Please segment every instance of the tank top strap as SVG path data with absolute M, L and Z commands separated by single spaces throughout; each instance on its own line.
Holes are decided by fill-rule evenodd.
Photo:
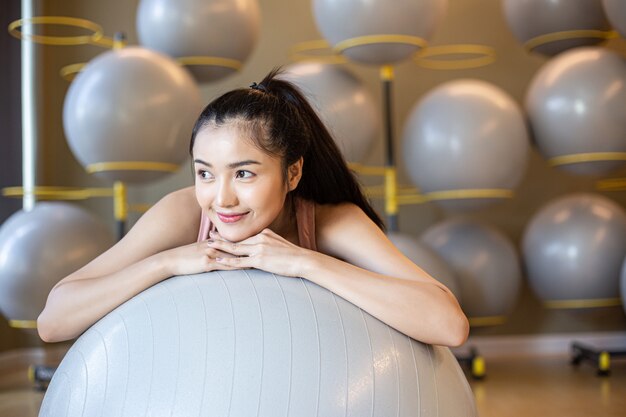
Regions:
M 299 241 L 301 247 L 312 250 L 317 251 L 315 232 L 315 202 L 304 199 L 298 198 L 295 200 L 296 210 L 296 216 Z
M 197 241 L 198 242 L 209 239 L 209 232 L 210 230 L 214 230 L 214 227 L 212 223 L 206 214 L 202 210 L 199 232 L 198 236 Z

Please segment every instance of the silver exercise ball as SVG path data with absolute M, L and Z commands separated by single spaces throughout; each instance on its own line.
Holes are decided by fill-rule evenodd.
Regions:
M 174 167 L 182 163 L 187 157 L 189 140 L 194 123 L 202 108 L 202 102 L 198 87 L 188 72 L 171 59 L 159 53 L 140 47 L 129 47 L 104 53 L 91 61 L 71 84 L 64 101 L 63 122 L 65 133 L 72 152 L 82 165 L 88 169 L 98 163 L 125 162 L 153 162 L 170 164 Z M 149 170 L 120 170 L 108 166 L 95 175 L 111 180 L 119 180 L 129 182 L 144 182 L 163 176 L 165 172 L 153 168 Z
M 617 54 L 604 48 L 586 47 L 576 49 L 563 53 L 544 64 L 531 81 L 525 100 L 525 105 L 536 144 L 542 155 L 548 160 L 569 155 L 579 155 L 584 158 L 589 154 L 626 152 L 626 61 Z M 624 161 L 597 161 L 592 160 L 557 166 L 573 173 L 585 175 L 603 175 L 624 165 Z
M 523 239 L 523 256 L 529 281 L 534 291 L 540 299 L 548 302 L 559 301 L 596 300 L 615 299 L 619 297 L 619 283 L 620 269 L 626 253 L 626 212 L 617 204 L 603 196 L 585 193 L 578 193 L 555 199 L 539 210 L 532 218 L 526 228 Z
M 519 295 L 521 280 L 521 269 L 517 253 L 510 239 L 493 227 L 472 220 L 454 218 L 436 224 L 428 228 L 421 236 L 422 241 L 441 256 L 457 275 L 462 297 L 462 306 L 469 319 L 471 324 L 481 322 L 501 323 L 513 310 Z
M 446 286 L 455 296 L 460 304 L 462 301 L 462 296 L 459 282 L 455 274 L 442 258 L 433 250 L 418 239 L 406 234 L 396 233 L 389 233 L 388 237 L 398 250 L 418 266 L 434 278 Z
M 313 0 L 313 7 L 314 17 L 318 28 L 324 37 L 332 46 L 337 47 L 349 40 L 360 37 L 384 35 L 402 35 L 420 38 L 426 41 L 431 37 L 437 25 L 444 15 L 447 8 L 447 0 L 395 0 L 391 5 L 385 0 Z M 343 54 L 352 60 L 367 64 L 383 65 L 397 62 L 406 59 L 419 50 L 421 46 L 384 42 L 379 39 L 372 39 L 373 43 L 363 45 L 353 46 L 343 50 Z
M 319 63 L 305 63 L 292 64 L 286 67 L 281 77 L 294 83 L 300 88 L 331 132 L 346 159 L 351 162 L 359 162 L 363 160 L 378 137 L 381 125 L 379 109 L 374 99 L 363 82 L 345 69 L 336 65 Z
M 260 9 L 257 0 L 140 0 L 138 7 L 136 21 L 139 44 L 174 57 L 186 57 L 195 56 L 219 58 L 237 61 L 241 63 L 245 62 L 253 51 L 259 37 L 260 27 Z M 231 74 L 235 71 L 234 67 L 215 65 L 191 65 L 187 67 L 199 82 L 210 82 Z
M 404 164 L 412 181 L 424 194 L 443 191 L 481 189 L 513 190 L 519 183 L 525 173 L 530 145 L 524 117 L 519 107 L 507 93 L 494 85 L 480 80 L 462 79 L 447 82 L 431 90 L 414 106 L 404 127 L 403 142 L 403 154 Z M 458 209 L 483 207 L 493 202 L 492 198 L 478 199 L 436 200 L 443 208 Z
M 504 13 L 509 26 L 516 38 L 523 44 L 536 37 L 563 31 L 586 30 L 609 31 L 610 27 L 601 4 L 600 0 L 503 0 Z M 597 44 L 604 40 L 600 38 L 588 37 L 567 39 L 554 41 L 538 46 L 532 50 L 545 55 L 552 56 L 572 48 Z
M 48 295 L 53 286 L 61 279 L 80 268 L 106 250 L 113 244 L 114 240 L 109 230 L 98 218 L 79 206 L 63 202 L 38 202 L 30 212 L 18 211 L 6 220 L 0 229 L 0 309 L 5 317 L 10 320 L 35 320 L 43 309 Z
M 458 363 L 448 348 L 416 342 L 327 290 L 303 279 L 283 277 L 252 269 L 174 277 L 149 288 L 111 312 L 83 334 L 70 349 L 55 373 L 42 404 L 40 416 L 95 416 L 106 410 L 108 416 L 165 415 L 169 416 L 292 417 L 325 416 L 406 416 L 473 417 L 477 414 L 471 389 Z
M 622 37 L 626 38 L 626 2 L 623 0 L 602 0 L 605 12 L 611 25 L 619 32 Z

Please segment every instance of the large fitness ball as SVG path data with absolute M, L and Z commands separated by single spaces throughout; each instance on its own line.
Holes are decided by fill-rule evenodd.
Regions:
M 472 325 L 479 324 L 499 324 L 512 312 L 518 299 L 521 282 L 521 269 L 518 256 L 514 246 L 508 238 L 494 227 L 467 219 L 454 218 L 436 224 L 428 228 L 421 236 L 421 240 L 441 256 L 452 269 L 458 278 L 462 296 L 462 306 Z
M 509 26 L 514 35 L 523 44 L 536 37 L 566 31 L 588 30 L 605 31 L 610 30 L 610 26 L 605 15 L 600 0 L 503 0 L 504 13 Z M 603 41 L 603 38 L 578 36 L 574 38 L 551 41 L 538 46 L 533 50 L 542 54 L 552 56 L 572 48 L 597 44 Z
M 148 48 L 176 57 L 207 57 L 232 60 L 242 63 L 250 56 L 258 40 L 260 28 L 260 12 L 257 0 L 140 0 L 137 12 L 137 31 L 140 44 Z M 218 60 L 212 65 L 193 65 L 187 66 L 199 82 L 213 81 L 233 73 L 234 67 L 219 64 Z
M 599 175 L 609 172 L 623 165 L 624 161 L 597 161 L 588 157 L 595 155 L 602 157 L 602 153 L 626 153 L 626 61 L 615 53 L 602 48 L 586 47 L 568 51 L 548 61 L 538 72 L 530 83 L 525 102 L 526 108 L 536 144 L 542 155 L 548 159 L 578 154 L 582 159 L 578 162 L 559 166 L 576 174 Z
M 620 33 L 622 37 L 626 38 L 626 2 L 622 0 L 602 0 L 603 5 L 608 19 L 614 28 Z
M 418 266 L 434 278 L 446 286 L 455 296 L 461 304 L 462 296 L 458 279 L 453 271 L 437 253 L 418 239 L 406 234 L 396 233 L 390 233 L 388 237 L 398 250 Z
M 353 60 L 363 63 L 381 65 L 397 62 L 406 59 L 419 50 L 420 46 L 412 44 L 393 43 L 380 37 L 382 35 L 408 36 L 421 39 L 425 41 L 431 37 L 437 25 L 443 16 L 447 7 L 447 0 L 396 0 L 391 4 L 385 0 L 313 0 L 313 9 L 315 20 L 319 30 L 332 46 L 341 47 L 346 41 L 357 40 L 363 44 L 343 48 L 343 54 Z
M 80 337 L 68 352 L 54 375 L 43 402 L 40 416 L 93 416 L 106 409 L 108 416 L 136 416 L 140 415 L 260 417 L 357 416 L 477 416 L 473 396 L 464 374 L 448 348 L 416 342 L 327 290 L 306 280 L 278 276 L 258 270 L 238 270 L 176 277 L 164 281 L 146 290 L 108 314 Z
M 362 161 L 378 136 L 381 124 L 379 111 L 373 98 L 364 83 L 345 69 L 336 65 L 317 63 L 297 63 L 287 67 L 281 77 L 294 83 L 300 88 L 331 132 L 347 161 L 356 162 Z
M 64 130 L 72 152 L 82 165 L 89 170 L 101 163 L 108 163 L 97 175 L 107 179 L 131 182 L 141 182 L 158 178 L 164 174 L 157 166 L 141 170 L 121 169 L 110 164 L 124 162 L 163 163 L 175 166 L 181 164 L 187 157 L 189 141 L 193 125 L 201 110 L 202 102 L 198 87 L 187 71 L 171 59 L 159 53 L 138 47 L 129 47 L 122 49 L 109 51 L 93 59 L 71 84 L 64 101 L 63 118 Z
M 620 292 L 622 301 L 622 305 L 624 309 L 625 313 L 626 311 L 626 256 L 622 264 L 620 283 Z
M 603 196 L 583 193 L 561 197 L 549 203 L 535 214 L 527 226 L 523 238 L 523 253 L 528 277 L 532 288 L 539 298 L 547 302 L 560 301 L 595 300 L 615 299 L 619 297 L 619 283 L 620 269 L 626 253 L 626 214 L 620 206 Z
M 95 216 L 78 206 L 62 202 L 38 202 L 31 211 L 20 211 L 14 214 L 5 221 L 0 229 L 0 309 L 5 317 L 10 320 L 35 320 L 43 309 L 48 295 L 53 286 L 61 279 L 80 268 L 109 248 L 114 242 L 113 236 L 104 224 Z
M 403 154 L 404 164 L 413 183 L 425 194 L 444 191 L 481 189 L 512 190 L 519 184 L 525 172 L 530 145 L 524 118 L 519 107 L 509 95 L 498 87 L 483 81 L 462 79 L 445 83 L 428 92 L 412 109 L 404 129 L 403 140 Z M 440 200 L 436 202 L 447 208 L 467 208 L 482 207 L 494 201 L 491 197 L 482 199 Z

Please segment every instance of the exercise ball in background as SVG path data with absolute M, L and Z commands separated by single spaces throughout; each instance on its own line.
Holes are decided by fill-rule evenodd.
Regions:
M 568 51 L 548 61 L 537 73 L 532 80 L 526 95 L 525 104 L 536 145 L 543 156 L 547 159 L 569 155 L 579 155 L 586 158 L 588 154 L 609 153 L 626 153 L 626 61 L 617 54 L 606 49 L 593 47 L 585 47 Z M 605 174 L 623 165 L 624 161 L 591 161 L 558 166 L 574 174 L 594 175 Z
M 259 417 L 290 416 L 294 417 L 323 416 L 399 416 L 477 417 L 472 391 L 455 358 L 447 348 L 419 343 L 400 333 L 324 288 L 298 278 L 288 278 L 257 270 L 236 270 L 170 278 L 146 290 L 111 312 L 83 334 L 70 349 L 55 373 L 42 404 L 40 416 L 94 416 L 106 410 L 108 416 L 138 416 L 142 415 Z
M 421 242 L 420 240 L 409 235 L 398 233 L 389 233 L 388 237 L 398 250 L 402 253 L 414 263 L 437 280 L 446 286 L 455 296 L 460 304 L 462 301 L 462 296 L 458 279 L 452 270 L 440 256 L 433 250 Z
M 96 217 L 84 209 L 78 206 L 63 202 L 38 202 L 30 212 L 19 211 L 7 219 L 0 229 L 0 309 L 5 317 L 10 320 L 35 320 L 43 309 L 48 295 L 53 286 L 61 279 L 80 268 L 109 248 L 114 242 L 113 236 L 105 225 Z
M 600 301 L 607 300 L 615 302 L 619 298 L 620 269 L 626 253 L 626 214 L 620 206 L 607 198 L 599 195 L 582 193 L 561 197 L 549 203 L 534 215 L 525 229 L 523 240 L 523 256 L 530 285 L 539 298 L 556 307 L 572 302 L 571 307 L 576 307 L 579 300 Z M 586 303 L 579 303 L 583 308 Z
M 86 169 L 98 163 L 125 162 L 149 162 L 165 163 L 174 166 L 181 164 L 187 157 L 189 140 L 194 123 L 202 108 L 202 101 L 197 85 L 187 71 L 171 59 L 159 53 L 140 47 L 129 47 L 104 53 L 92 60 L 71 84 L 64 101 L 63 124 L 66 136 L 73 154 Z M 168 172 L 153 170 L 115 170 L 98 171 L 97 176 L 112 180 L 119 180 L 127 182 L 143 182 L 161 177 Z
M 224 58 L 242 63 L 248 59 L 257 43 L 260 30 L 260 12 L 258 0 L 140 0 L 138 7 L 136 21 L 138 38 L 141 45 L 174 57 L 188 57 L 192 56 Z M 187 67 L 199 82 L 210 82 L 224 77 L 236 71 L 233 67 L 214 65 L 191 65 Z
M 462 307 L 469 319 L 472 326 L 494 324 L 501 324 L 513 310 L 518 298 L 521 282 L 521 269 L 517 253 L 511 241 L 503 234 L 493 227 L 475 221 L 458 218 L 453 218 L 436 224 L 428 228 L 421 236 L 421 241 L 442 257 L 454 272 L 459 281 L 462 298 Z
M 626 2 L 622 0 L 602 0 L 606 16 L 613 27 L 619 32 L 622 37 L 626 38 Z
M 525 172 L 530 145 L 524 117 L 519 107 L 509 95 L 498 87 L 480 80 L 461 79 L 447 82 L 428 92 L 411 110 L 403 132 L 403 153 L 404 165 L 413 183 L 425 194 L 442 191 L 484 189 L 513 190 L 520 182 Z M 493 198 L 478 199 L 436 200 L 438 204 L 448 209 L 460 209 L 484 207 L 494 202 Z
M 567 0 L 563 1 L 545 0 L 503 0 L 503 8 L 505 17 L 510 29 L 519 42 L 523 44 L 536 37 L 563 31 L 588 30 L 607 31 L 611 29 L 604 12 L 602 4 L 599 0 Z M 583 37 L 554 41 L 537 46 L 533 51 L 545 55 L 552 56 L 572 48 L 597 44 L 603 41 L 603 38 Z
M 374 99 L 363 83 L 347 70 L 336 65 L 319 63 L 298 63 L 287 66 L 281 77 L 296 84 L 301 90 L 329 128 L 347 161 L 356 162 L 362 161 L 378 137 L 381 125 L 379 109 Z
M 313 7 L 314 18 L 318 29 L 327 41 L 334 47 L 340 46 L 346 41 L 358 37 L 386 35 L 402 35 L 420 38 L 425 41 L 431 37 L 437 25 L 443 17 L 447 8 L 447 0 L 395 0 L 391 6 L 387 0 L 313 0 Z M 383 65 L 397 62 L 408 58 L 422 48 L 418 45 L 414 45 L 383 42 L 379 39 L 372 39 L 372 43 L 346 48 L 342 53 L 350 59 L 367 64 Z

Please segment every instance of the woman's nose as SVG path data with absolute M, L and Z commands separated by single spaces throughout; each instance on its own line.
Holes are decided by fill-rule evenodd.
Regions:
M 220 184 L 217 191 L 216 200 L 218 206 L 223 208 L 235 206 L 237 205 L 237 198 L 236 194 L 229 183 L 225 181 Z

